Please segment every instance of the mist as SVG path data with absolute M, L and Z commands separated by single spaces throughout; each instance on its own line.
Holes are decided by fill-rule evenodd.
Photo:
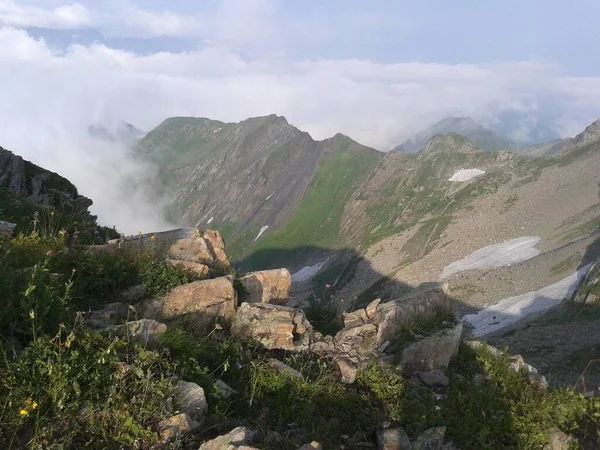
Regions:
M 544 125 L 561 136 L 574 135 L 600 116 L 600 77 L 573 77 L 554 62 L 539 59 L 471 64 L 450 64 L 419 62 L 385 63 L 361 59 L 300 59 L 269 51 L 246 54 L 217 42 L 205 42 L 197 49 L 179 53 L 159 52 L 142 55 L 97 44 L 84 45 L 76 44 L 57 50 L 41 39 L 35 39 L 22 29 L 0 26 L 0 145 L 71 180 L 81 193 L 95 201 L 92 210 L 102 224 L 114 225 L 122 232 L 154 231 L 175 226 L 164 219 L 164 207 L 169 200 L 152 198 L 147 189 L 133 189 L 132 186 L 148 186 L 158 169 L 132 156 L 131 143 L 99 139 L 90 135 L 89 126 L 109 127 L 125 122 L 148 132 L 170 116 L 197 116 L 232 122 L 274 113 L 285 116 L 291 124 L 309 133 L 316 139 L 324 139 L 341 132 L 362 143 L 384 151 L 389 150 L 422 129 L 447 116 L 470 116 L 484 124 L 495 124 L 508 112 L 528 119 L 519 123 L 518 136 L 529 136 L 543 111 Z

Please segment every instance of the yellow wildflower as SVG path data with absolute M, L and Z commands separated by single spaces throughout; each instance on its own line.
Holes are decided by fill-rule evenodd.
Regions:
M 50 215 L 52 216 L 50 217 L 53 217 L 55 213 L 53 212 L 55 211 L 51 211 Z
M 32 405 L 31 406 L 33 410 L 37 409 L 38 406 L 37 402 L 33 401 Z
M 29 412 L 23 409 L 22 408 L 19 412 L 20 415 L 25 417 L 29 415 Z
M 153 235 L 149 238 L 152 240 L 156 239 L 155 238 L 155 235 Z

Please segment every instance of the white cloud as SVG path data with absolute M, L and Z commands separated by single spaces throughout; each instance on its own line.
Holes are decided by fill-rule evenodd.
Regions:
M 53 53 L 43 42 L 34 40 L 24 31 L 5 27 L 0 29 L 0 94 L 3 100 L 0 104 L 0 144 L 40 164 L 63 174 L 76 183 L 82 192 L 95 200 L 100 219 L 110 224 L 115 223 L 128 231 L 146 230 L 152 213 L 140 199 L 128 203 L 142 205 L 132 212 L 124 206 L 115 211 L 120 193 L 119 183 L 106 180 L 134 178 L 141 172 L 128 158 L 125 149 L 89 144 L 85 131 L 90 124 L 117 117 L 148 131 L 168 116 L 204 116 L 227 121 L 243 120 L 248 117 L 274 113 L 285 115 L 291 123 L 321 139 L 342 132 L 365 144 L 387 150 L 434 121 L 455 114 L 491 119 L 499 111 L 510 109 L 533 113 L 549 106 L 561 111 L 562 133 L 574 134 L 600 115 L 600 78 L 566 77 L 556 65 L 543 61 L 510 62 L 489 64 L 462 64 L 412 63 L 386 64 L 360 60 L 328 60 L 294 61 L 274 56 L 247 58 L 230 49 L 216 46 L 181 54 L 159 53 L 143 56 L 100 46 L 73 46 L 67 52 Z
M 47 28 L 70 29 L 83 28 L 91 25 L 91 18 L 90 13 L 86 7 L 79 3 L 73 3 L 69 5 L 58 6 L 52 9 L 46 9 L 31 5 L 24 5 L 12 0 L 0 0 L 0 25 L 19 27 L 36 27 Z

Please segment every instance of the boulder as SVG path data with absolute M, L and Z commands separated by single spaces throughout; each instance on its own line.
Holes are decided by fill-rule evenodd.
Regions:
M 16 227 L 16 224 L 10 222 L 2 221 L 0 219 L 0 239 L 9 238 L 13 233 Z
M 250 444 L 256 439 L 257 433 L 245 427 L 237 427 L 227 434 L 220 436 L 204 443 L 199 447 L 199 450 L 232 450 L 246 446 Z
M 193 418 L 198 418 L 204 415 L 208 410 L 208 405 L 203 388 L 202 388 L 195 383 L 181 380 L 176 385 L 174 393 L 181 407 L 181 411 Z
M 548 436 L 549 444 L 545 446 L 544 450 L 567 450 L 571 448 L 574 441 L 573 437 L 563 432 L 557 428 L 553 428 L 548 432 Z
M 214 279 L 197 281 L 177 287 L 161 299 L 146 303 L 142 313 L 144 317 L 158 318 L 164 320 L 168 320 L 194 313 L 201 324 L 210 325 L 216 320 L 230 321 L 234 318 L 236 303 L 236 292 L 233 286 L 232 276 L 227 276 Z
M 161 438 L 164 443 L 175 438 L 186 432 L 191 431 L 199 426 L 198 422 L 193 421 L 188 414 L 182 413 L 173 416 L 162 421 L 158 425 Z
M 204 279 L 209 277 L 210 270 L 208 266 L 204 264 L 196 262 L 189 261 L 168 259 L 167 263 L 184 271 L 195 277 L 200 279 Z
M 462 322 L 451 329 L 446 329 L 436 333 L 410 345 L 402 351 L 401 365 L 406 368 L 413 371 L 430 371 L 436 369 L 443 369 L 447 368 L 451 360 L 457 355 L 462 333 Z
M 265 303 L 284 304 L 289 298 L 289 293 L 291 285 L 291 273 L 286 269 L 276 269 L 249 273 L 238 280 L 246 291 L 239 300 L 251 303 Z
M 142 319 L 133 321 L 120 325 L 116 325 L 105 328 L 106 331 L 120 337 L 130 339 L 137 342 L 142 345 L 147 345 L 151 347 L 155 346 L 158 337 L 166 332 L 167 326 L 164 324 L 151 319 Z
M 141 284 L 140 285 L 136 285 L 128 288 L 124 290 L 117 294 L 117 298 L 118 298 L 120 302 L 131 304 L 131 303 L 135 303 L 147 297 L 147 289 L 145 285 Z
M 348 358 L 338 357 L 334 359 L 334 361 L 340 374 L 342 382 L 348 384 L 352 384 L 355 382 L 358 370 Z
M 309 444 L 306 444 L 299 448 L 298 450 L 323 450 L 323 448 L 321 444 L 318 442 L 314 441 Z
M 420 435 L 413 444 L 412 450 L 443 450 L 444 439 L 446 430 L 446 427 L 435 427 L 427 430 Z
M 231 329 L 232 336 L 239 339 L 249 339 L 257 342 L 267 349 L 298 350 L 308 349 L 308 340 L 312 328 L 303 311 L 298 309 L 283 306 L 260 303 L 242 303 L 235 313 Z
M 377 309 L 381 302 L 381 298 L 378 298 L 369 303 L 365 309 L 366 317 L 370 320 L 374 319 L 376 316 Z
M 336 354 L 349 357 L 352 359 L 364 361 L 376 355 L 378 346 L 377 341 L 377 326 L 370 323 L 351 328 L 345 328 L 336 334 L 333 340 Z
M 380 304 L 376 308 L 376 315 L 373 321 L 378 327 L 377 338 L 380 343 L 384 342 L 387 340 L 393 341 L 399 329 L 403 323 L 416 315 L 425 313 L 439 306 L 446 305 L 449 300 L 447 292 L 448 288 L 447 284 L 431 283 L 424 283 L 407 294 L 395 300 Z
M 207 230 L 203 232 L 203 238 L 207 244 L 210 251 L 214 259 L 213 266 L 218 269 L 228 272 L 232 271 L 231 270 L 231 266 L 225 252 L 225 245 L 224 240 L 222 236 L 218 231 L 212 230 Z
M 431 371 L 425 372 L 419 372 L 418 375 L 422 382 L 431 387 L 445 387 L 449 386 L 450 382 L 447 376 L 439 369 L 436 369 Z
M 400 427 L 393 427 L 377 430 L 377 446 L 378 450 L 411 450 L 411 443 L 405 431 Z
M 103 305 L 102 309 L 90 311 L 85 314 L 85 321 L 88 327 L 95 329 L 103 329 L 120 323 L 127 319 L 127 317 L 130 312 L 128 304 L 123 302 L 114 302 Z

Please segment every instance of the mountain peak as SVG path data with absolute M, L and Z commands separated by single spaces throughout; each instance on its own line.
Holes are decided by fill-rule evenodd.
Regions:
M 474 153 L 479 151 L 473 143 L 469 141 L 466 137 L 457 133 L 448 133 L 444 134 L 437 134 L 430 138 L 425 145 L 419 152 L 423 154 L 443 152 L 462 153 Z
M 477 147 L 485 151 L 494 151 L 505 150 L 514 148 L 514 143 L 497 135 L 474 120 L 469 117 L 448 117 L 438 122 L 429 128 L 419 133 L 395 148 L 393 150 L 412 153 L 417 152 L 422 149 L 431 138 L 437 134 L 442 134 L 455 133 L 464 136 Z

